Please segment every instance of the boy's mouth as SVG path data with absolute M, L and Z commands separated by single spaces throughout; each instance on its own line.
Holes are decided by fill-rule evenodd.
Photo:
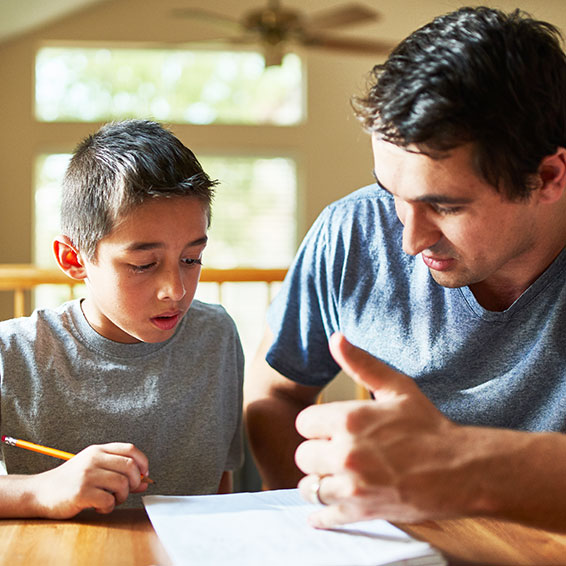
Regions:
M 174 313 L 152 317 L 151 320 L 153 324 L 162 330 L 170 330 L 174 328 L 180 320 L 181 316 L 180 312 Z

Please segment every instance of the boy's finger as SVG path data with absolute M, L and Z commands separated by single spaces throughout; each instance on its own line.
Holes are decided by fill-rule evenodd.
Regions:
M 131 443 L 113 442 L 102 445 L 105 450 L 110 453 L 122 455 L 134 459 L 141 471 L 147 471 L 148 465 L 148 460 L 144 453 Z

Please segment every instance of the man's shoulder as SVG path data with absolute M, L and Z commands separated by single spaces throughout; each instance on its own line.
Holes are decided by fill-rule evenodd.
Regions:
M 375 206 L 380 206 L 388 208 L 393 202 L 392 195 L 380 188 L 377 184 L 374 183 L 369 185 L 362 187 L 331 203 L 327 208 L 332 210 L 337 209 L 342 209 L 345 207 L 355 207 L 365 203 Z
M 378 187 L 375 183 L 361 188 L 333 202 L 326 207 L 320 217 L 323 222 L 326 221 L 335 227 L 344 223 L 354 223 L 363 225 L 366 221 L 373 224 L 375 221 L 387 224 L 398 221 L 395 210 L 394 200 L 391 194 Z
M 329 204 L 321 214 L 313 227 L 313 233 L 322 233 L 330 241 L 340 240 L 349 241 L 353 238 L 376 242 L 383 238 L 397 240 L 396 234 L 402 227 L 396 213 L 394 200 L 391 194 L 373 184 L 357 190 L 344 197 Z

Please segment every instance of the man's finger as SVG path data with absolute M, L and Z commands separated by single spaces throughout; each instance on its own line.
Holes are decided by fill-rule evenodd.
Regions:
M 301 471 L 307 474 L 315 474 L 322 475 L 335 474 L 343 469 L 343 457 L 336 453 L 336 448 L 332 451 L 330 448 L 330 443 L 326 440 L 308 440 L 299 445 L 295 453 L 295 462 Z
M 357 382 L 373 392 L 385 388 L 393 392 L 397 391 L 401 392 L 405 392 L 408 380 L 401 374 L 386 364 L 380 361 L 367 352 L 353 345 L 345 338 L 343 334 L 336 332 L 330 337 L 329 344 L 330 351 L 335 360 L 347 374 Z
M 352 497 L 352 491 L 353 487 L 351 477 L 347 474 L 339 473 L 326 475 L 322 473 L 320 474 L 310 474 L 303 477 L 298 484 L 299 491 L 304 499 L 313 503 L 321 503 L 324 505 L 333 505 L 347 500 Z
M 302 437 L 309 439 L 317 438 L 320 439 L 329 439 L 336 435 L 336 431 L 345 429 L 345 423 L 348 413 L 363 402 L 361 401 L 339 401 L 309 406 L 298 414 L 295 424 L 297 430 Z
M 358 521 L 362 519 L 359 514 L 353 507 L 338 505 L 329 505 L 313 513 L 308 518 L 308 523 L 313 527 L 321 529 L 331 528 L 337 526 Z
M 329 528 L 335 526 L 360 520 L 359 512 L 353 506 L 338 503 L 345 498 L 339 493 L 343 491 L 340 476 L 319 476 L 314 475 L 308 475 L 301 479 L 298 486 L 301 494 L 304 499 L 314 504 L 324 504 L 323 508 L 309 515 L 308 520 L 309 524 L 316 528 Z

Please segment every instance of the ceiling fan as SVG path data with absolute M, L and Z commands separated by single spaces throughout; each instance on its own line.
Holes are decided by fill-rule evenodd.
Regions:
M 293 43 L 308 47 L 315 47 L 353 53 L 365 53 L 382 55 L 390 51 L 394 45 L 385 41 L 348 38 L 335 35 L 327 35 L 328 30 L 340 30 L 346 27 L 376 21 L 379 17 L 379 13 L 360 4 L 350 3 L 334 8 L 307 15 L 300 11 L 283 7 L 278 0 L 268 0 L 266 7 L 245 12 L 240 19 L 198 8 L 183 8 L 172 11 L 175 16 L 193 18 L 223 26 L 238 35 L 227 35 L 215 40 L 238 44 L 249 44 L 258 43 L 262 46 L 267 66 L 280 65 L 287 46 Z

